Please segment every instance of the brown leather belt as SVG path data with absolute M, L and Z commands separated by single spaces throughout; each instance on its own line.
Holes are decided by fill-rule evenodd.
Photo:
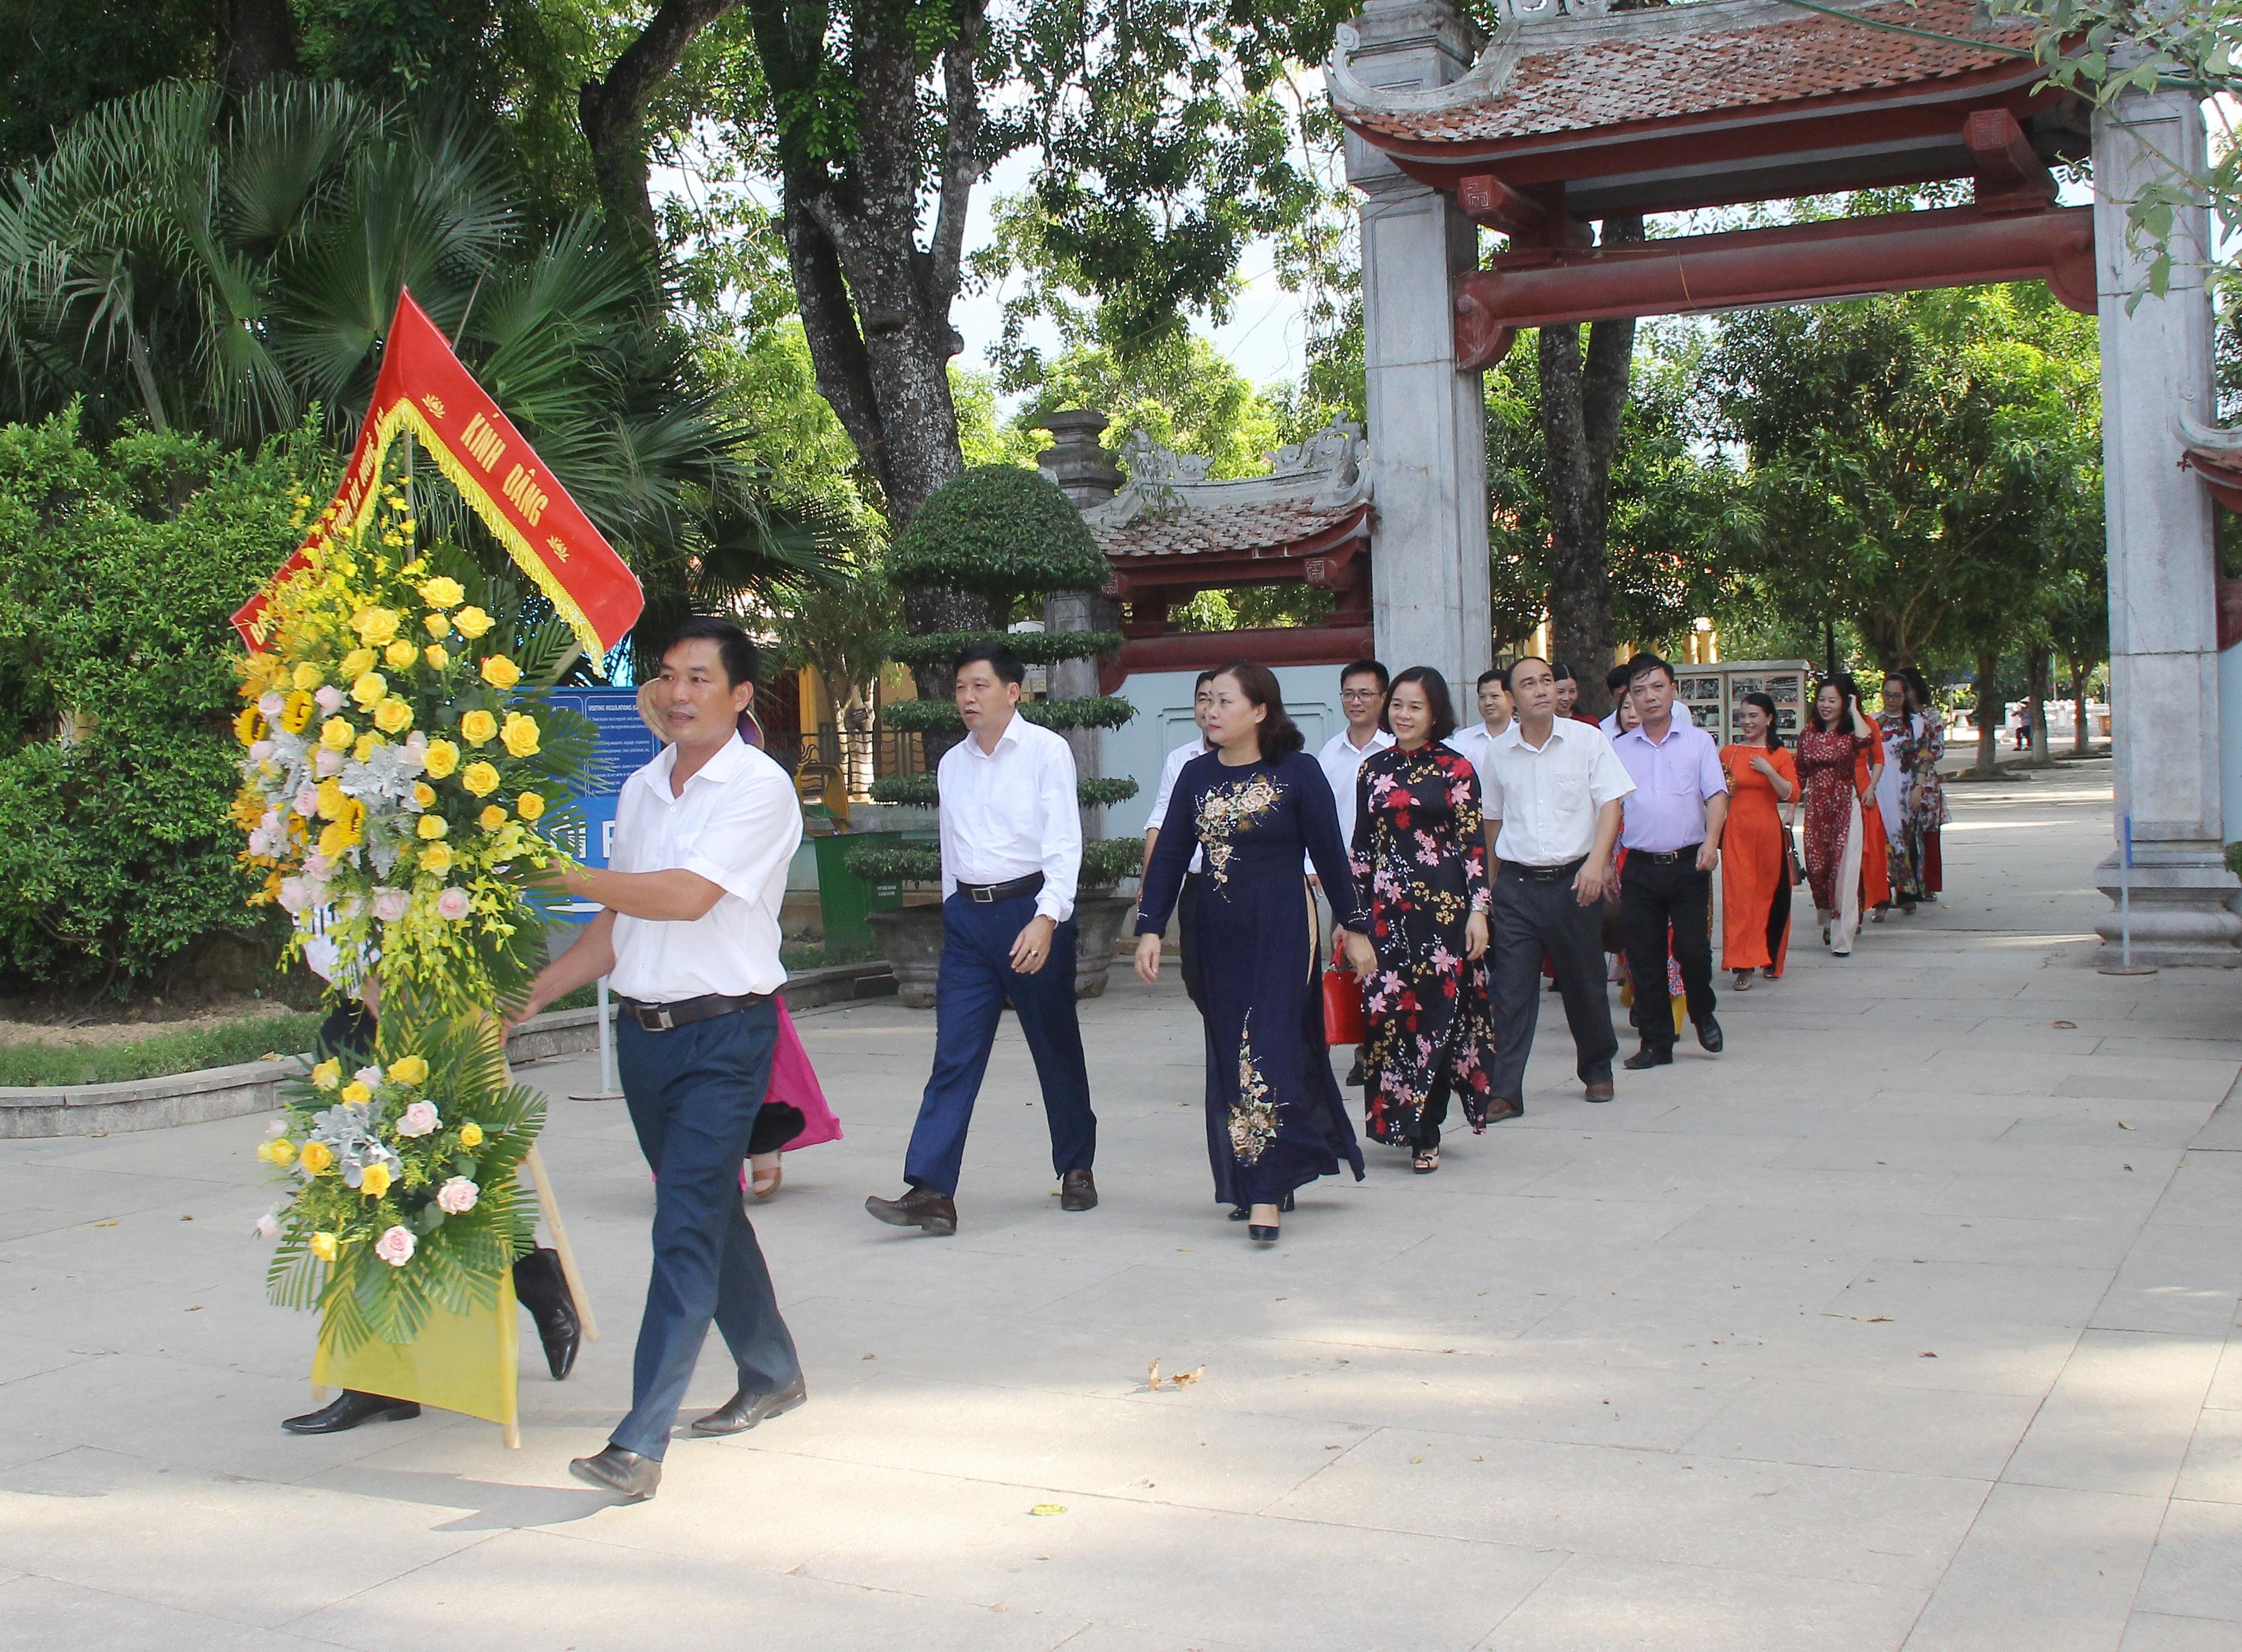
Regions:
M 744 1010 L 764 1001 L 765 995 L 728 996 L 708 995 L 665 1004 L 645 1003 L 618 996 L 617 1001 L 621 1014 L 649 1031 L 668 1031 Z
M 957 893 L 977 903 L 990 903 L 1023 897 L 1031 897 L 1040 892 L 1045 883 L 1044 874 L 1038 872 L 1024 877 L 997 884 L 975 885 L 961 882 L 956 885 Z

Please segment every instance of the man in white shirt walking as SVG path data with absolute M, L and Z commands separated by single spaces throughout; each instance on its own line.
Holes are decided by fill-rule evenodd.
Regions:
M 1218 671 L 1210 668 L 1198 673 L 1194 687 L 1194 721 L 1201 732 L 1195 738 L 1174 748 L 1165 757 L 1146 824 L 1144 854 L 1139 875 L 1150 866 L 1153 848 L 1165 824 L 1174 788 L 1185 764 L 1211 749 L 1204 735 L 1210 700 L 1210 685 Z M 1196 1006 L 1202 1004 L 1196 944 L 1196 889 L 1204 862 L 1204 850 L 1195 850 L 1177 904 L 1181 977 L 1188 997 Z
M 1025 666 L 1007 647 L 992 644 L 969 648 L 955 660 L 957 700 L 968 735 L 938 762 L 944 937 L 936 994 L 936 1055 L 907 1152 L 904 1194 L 895 1199 L 868 1198 L 866 1209 L 882 1222 L 947 1237 L 957 1230 L 955 1197 L 968 1129 L 1004 1004 L 1012 1004 L 1037 1069 L 1064 1211 L 1088 1211 L 1098 1203 L 1092 1172 L 1097 1129 L 1077 1015 L 1075 895 L 1082 850 L 1074 761 L 1065 740 L 1018 715 Z
M 1548 661 L 1527 655 L 1509 668 L 1516 719 L 1491 748 L 1487 770 L 1480 775 L 1485 813 L 1493 837 L 1494 1033 L 1490 1120 L 1522 1113 L 1523 1076 L 1535 1031 L 1543 951 L 1552 957 L 1576 1054 L 1576 1071 L 1592 1103 L 1612 1099 L 1611 1063 L 1617 1048 L 1606 988 L 1599 911 L 1626 796 L 1634 788 L 1607 739 L 1590 724 L 1557 716 L 1555 682 Z
M 1391 677 L 1385 665 L 1373 659 L 1360 659 L 1345 667 L 1340 676 L 1340 699 L 1346 727 L 1323 744 L 1317 759 L 1334 796 L 1342 844 L 1351 846 L 1356 820 L 1358 771 L 1372 755 L 1394 745 L 1394 737 L 1381 727 Z M 1358 1087 L 1365 1082 L 1362 1051 L 1359 1045 L 1344 1084 Z M 1321 888 L 1311 871 L 1311 883 Z
M 1514 715 L 1509 693 L 1507 670 L 1497 667 L 1480 675 L 1476 684 L 1476 698 L 1482 722 L 1457 730 L 1444 742 L 1472 763 L 1475 772 L 1484 775 L 1493 742 L 1510 727 Z
M 778 1026 L 773 996 L 787 978 L 779 959 L 779 917 L 789 864 L 803 833 L 793 783 L 775 762 L 739 739 L 736 722 L 755 692 L 755 648 L 733 623 L 698 617 L 680 627 L 665 649 L 656 695 L 675 742 L 628 779 L 620 796 L 609 868 L 570 870 L 557 880 L 567 893 L 606 908 L 534 983 L 522 1017 L 605 974 L 618 997 L 618 1063 L 630 1119 L 655 1179 L 652 1272 L 634 1359 L 632 1407 L 601 1453 L 570 1464 L 576 1477 L 637 1501 L 654 1494 L 668 1438 L 713 1319 L 734 1358 L 739 1387 L 728 1403 L 692 1424 L 696 1434 L 735 1434 L 805 1402 L 803 1374 L 738 1188 L 742 1160 L 768 1084 Z

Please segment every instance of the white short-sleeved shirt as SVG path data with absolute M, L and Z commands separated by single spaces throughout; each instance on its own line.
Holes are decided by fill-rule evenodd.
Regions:
M 1373 730 L 1371 740 L 1359 749 L 1351 742 L 1348 731 L 1343 729 L 1323 745 L 1317 758 L 1330 786 L 1337 806 L 1341 843 L 1351 846 L 1356 816 L 1357 778 L 1361 766 L 1374 753 L 1393 747 L 1395 737 L 1382 729 Z
M 1184 767 L 1194 758 L 1212 749 L 1201 737 L 1173 749 L 1165 759 L 1155 796 L 1145 824 L 1148 831 L 1164 830 L 1172 793 Z M 1194 874 L 1203 870 L 1205 850 L 1201 848 L 1194 850 L 1187 871 Z
M 1036 914 L 1062 924 L 1072 916 L 1083 849 L 1073 751 L 1063 737 L 1015 712 L 990 752 L 971 735 L 943 754 L 937 766 L 943 896 L 946 900 L 961 882 L 979 885 L 1009 883 L 1042 871 L 1045 881 L 1036 898 Z
M 1515 721 L 1490 745 L 1487 767 L 1480 776 L 1485 815 L 1501 823 L 1494 853 L 1499 861 L 1537 867 L 1559 866 L 1586 856 L 1594 846 L 1597 815 L 1603 805 L 1633 793 L 1635 786 L 1608 740 L 1591 724 L 1561 717 L 1554 720 L 1547 741 L 1538 749 L 1525 742 L 1521 723 Z
M 1484 778 L 1492 742 L 1499 736 L 1490 734 L 1482 721 L 1455 730 L 1443 743 L 1471 763 L 1474 771 Z M 1514 722 L 1505 724 L 1505 733 Z
M 789 863 L 802 837 L 802 812 L 793 784 L 776 762 L 734 736 L 673 796 L 670 784 L 678 749 L 671 745 L 627 779 L 619 798 L 610 868 L 628 874 L 684 869 L 708 879 L 725 891 L 708 912 L 694 920 L 652 920 L 617 915 L 611 985 L 617 993 L 648 1003 L 668 1003 L 709 995 L 740 996 L 774 993 L 788 978 L 780 959 L 780 914 Z

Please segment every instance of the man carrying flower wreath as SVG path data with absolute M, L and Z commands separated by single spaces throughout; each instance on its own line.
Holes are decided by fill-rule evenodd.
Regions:
M 568 893 L 607 908 L 538 977 L 517 1020 L 606 974 L 620 999 L 618 1064 L 633 1125 L 656 1180 L 652 1273 L 634 1359 L 633 1406 L 603 1451 L 570 1464 L 575 1477 L 638 1501 L 655 1494 L 669 1435 L 713 1318 L 735 1360 L 739 1388 L 728 1403 L 692 1424 L 695 1434 L 735 1434 L 803 1403 L 807 1394 L 799 1360 L 738 1190 L 738 1178 L 767 1084 L 778 1029 L 774 995 L 787 978 L 779 959 L 779 916 L 789 863 L 803 835 L 799 802 L 784 770 L 738 737 L 737 721 L 754 695 L 756 651 L 747 635 L 727 620 L 695 617 L 680 627 L 666 644 L 655 693 L 674 742 L 627 780 L 619 799 L 609 869 L 570 869 L 554 880 Z

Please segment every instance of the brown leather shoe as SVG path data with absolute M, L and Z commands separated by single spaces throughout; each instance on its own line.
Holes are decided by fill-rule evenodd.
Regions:
M 1505 1122 L 1522 1116 L 1524 1110 L 1521 1099 L 1501 1098 L 1492 1098 L 1486 1118 L 1488 1124 Z
M 923 1188 L 912 1188 L 895 1200 L 868 1197 L 864 1206 L 876 1219 L 895 1226 L 916 1226 L 935 1236 L 954 1236 L 958 1224 L 954 1200 Z
M 1615 1088 L 1610 1080 L 1586 1085 L 1584 1097 L 1588 1103 L 1603 1103 L 1614 1100 Z
M 1077 1169 L 1065 1173 L 1062 1181 L 1061 1209 L 1067 1212 L 1083 1212 L 1093 1209 L 1098 1205 L 1098 1197 L 1091 1172 L 1087 1169 Z

